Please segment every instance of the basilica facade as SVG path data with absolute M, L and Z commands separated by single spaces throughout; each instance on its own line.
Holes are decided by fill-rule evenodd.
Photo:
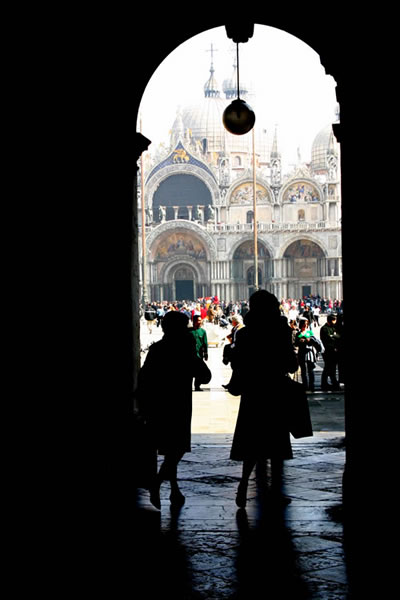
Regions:
M 246 300 L 254 289 L 254 283 L 281 298 L 297 298 L 312 295 L 342 300 L 341 210 L 339 154 L 340 149 L 329 123 L 316 137 L 311 148 L 311 163 L 303 164 L 300 160 L 290 173 L 283 173 L 276 128 L 271 139 L 268 132 L 256 126 L 253 131 L 243 136 L 235 136 L 225 130 L 222 123 L 222 112 L 236 94 L 235 65 L 231 78 L 225 80 L 219 88 L 212 64 L 199 105 L 179 108 L 170 133 L 170 146 L 144 167 L 142 193 L 146 216 L 144 237 L 146 298 L 153 301 L 191 300 L 215 295 L 227 301 Z M 243 87 L 240 97 L 245 97 L 247 90 Z M 254 255 L 257 246 L 257 261 Z

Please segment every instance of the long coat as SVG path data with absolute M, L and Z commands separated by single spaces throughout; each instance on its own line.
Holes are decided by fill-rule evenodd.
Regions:
M 246 326 L 239 331 L 236 336 L 235 359 L 232 364 L 233 371 L 228 390 L 241 396 L 240 404 L 230 456 L 232 460 L 258 459 L 275 457 L 283 459 L 292 458 L 292 451 L 283 396 L 284 379 L 286 374 L 297 370 L 297 359 L 293 347 L 291 330 L 284 319 L 279 317 L 269 322 L 263 318 L 254 318 L 250 311 L 246 317 Z
M 184 336 L 164 336 L 161 340 L 151 345 L 144 363 L 139 373 L 138 386 L 138 393 L 140 410 L 146 421 L 147 427 L 153 446 L 158 450 L 159 454 L 191 452 L 192 390 L 192 382 L 197 370 L 198 358 L 196 354 L 195 341 L 188 331 Z

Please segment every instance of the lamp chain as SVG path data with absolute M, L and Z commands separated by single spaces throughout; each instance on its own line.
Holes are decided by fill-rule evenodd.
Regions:
M 240 99 L 239 86 L 239 43 L 237 43 L 237 95 L 238 99 Z

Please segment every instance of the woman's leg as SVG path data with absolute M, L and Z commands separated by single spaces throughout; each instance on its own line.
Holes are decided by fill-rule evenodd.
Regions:
M 172 504 L 178 504 L 182 505 L 185 501 L 185 498 L 180 491 L 177 480 L 177 467 L 185 452 L 172 452 L 166 454 L 157 476 L 155 484 L 151 491 L 150 498 L 154 506 L 161 508 L 160 495 L 160 488 L 162 481 L 166 480 L 170 481 L 171 489 L 170 499 Z
M 243 508 L 246 506 L 247 498 L 247 492 L 248 482 L 250 475 L 254 468 L 257 462 L 255 458 L 248 458 L 243 461 L 242 474 L 242 478 L 239 484 L 236 499 L 236 503 L 238 507 Z

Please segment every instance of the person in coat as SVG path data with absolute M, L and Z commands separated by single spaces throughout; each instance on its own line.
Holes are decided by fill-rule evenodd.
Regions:
M 304 318 L 300 318 L 299 325 L 299 330 L 295 337 L 295 345 L 298 349 L 298 360 L 301 371 L 302 382 L 306 390 L 314 392 L 314 370 L 316 365 L 317 353 L 321 351 L 322 347 L 320 342 L 314 335 L 309 326 L 308 320 Z
M 237 492 L 236 503 L 240 508 L 245 508 L 249 476 L 257 462 L 271 459 L 272 479 L 272 491 L 277 498 L 282 498 L 280 490 L 283 460 L 292 458 L 292 451 L 286 413 L 282 397 L 286 374 L 296 372 L 298 367 L 297 358 L 292 341 L 292 332 L 285 318 L 280 315 L 279 302 L 276 297 L 265 290 L 258 290 L 250 298 L 249 305 L 250 309 L 245 318 L 245 326 L 237 332 L 232 377 L 227 390 L 234 395 L 241 395 L 239 410 L 230 455 L 231 460 L 243 461 L 242 476 Z
M 193 320 L 193 326 L 190 331 L 195 341 L 197 356 L 202 360 L 208 360 L 208 340 L 206 330 L 202 327 L 203 321 L 200 315 L 194 315 Z M 202 391 L 201 386 L 200 388 L 201 382 L 199 378 L 200 377 L 196 377 L 194 383 L 195 387 L 195 391 Z
M 324 363 L 324 368 L 321 377 L 321 389 L 325 391 L 332 390 L 339 390 L 340 386 L 336 376 L 336 371 L 338 363 L 338 349 L 340 341 L 340 333 L 336 326 L 336 315 L 331 313 L 327 318 L 327 322 L 321 327 L 320 336 L 324 349 L 323 355 Z M 331 385 L 328 384 L 328 378 L 330 379 Z
M 166 313 L 162 320 L 163 338 L 150 346 L 147 356 L 138 376 L 138 394 L 140 411 L 145 421 L 151 445 L 160 455 L 164 455 L 164 460 L 150 487 L 150 500 L 156 508 L 161 509 L 160 494 L 160 486 L 164 480 L 170 481 L 171 489 L 170 500 L 172 505 L 181 506 L 186 501 L 177 484 L 177 467 L 184 454 L 191 451 L 192 385 L 193 377 L 197 374 L 198 364 L 195 341 L 188 328 L 189 320 L 185 314 L 177 311 L 171 311 Z

